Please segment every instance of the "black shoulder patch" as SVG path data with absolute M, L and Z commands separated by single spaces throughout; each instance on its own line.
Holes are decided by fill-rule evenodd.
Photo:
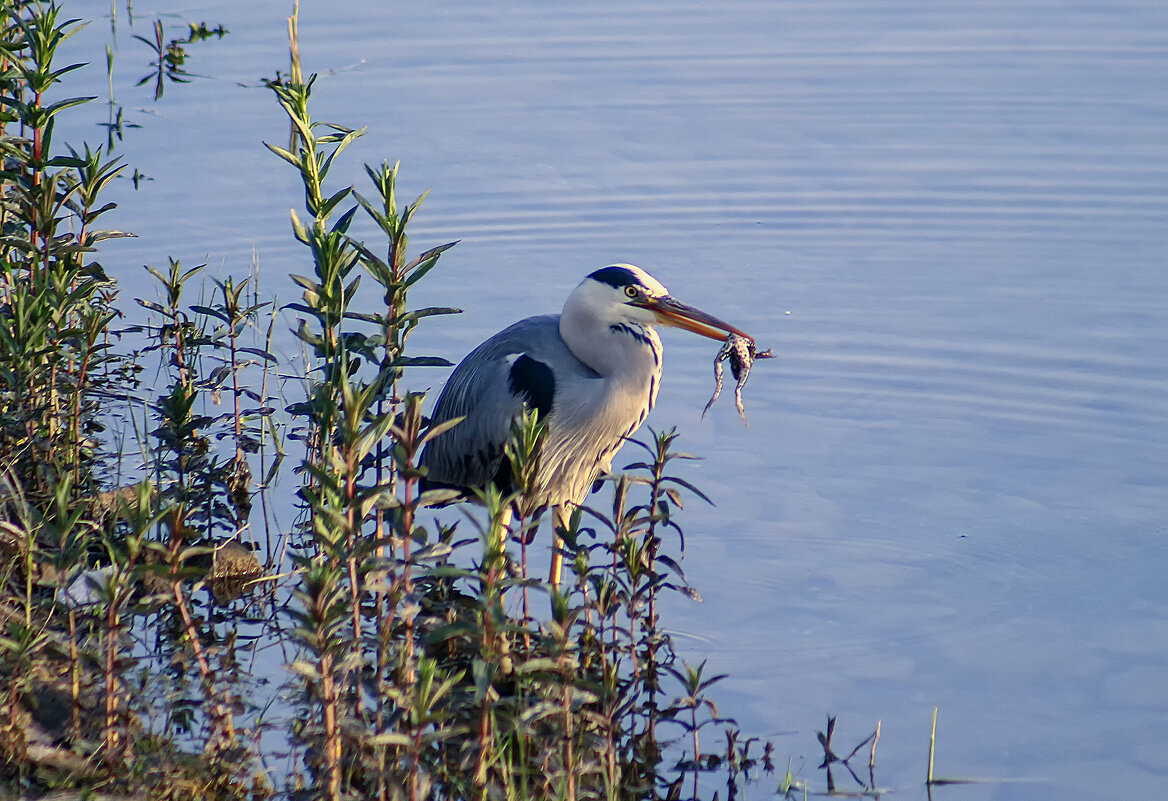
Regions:
M 546 420 L 551 411 L 555 392 L 555 377 L 551 368 L 546 364 L 530 357 L 522 353 L 515 360 L 509 372 L 509 386 L 512 394 L 523 397 L 528 406 L 537 410 L 541 418 Z
M 609 285 L 615 288 L 619 288 L 630 285 L 640 285 L 640 281 L 633 272 L 624 267 L 618 266 L 609 266 L 593 272 L 589 276 L 590 279 Z

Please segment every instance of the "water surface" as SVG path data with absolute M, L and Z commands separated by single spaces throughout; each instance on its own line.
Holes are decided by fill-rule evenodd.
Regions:
M 669 613 L 686 658 L 727 674 L 719 704 L 747 733 L 771 737 L 816 789 L 823 786 L 814 734 L 829 713 L 840 716 L 836 742 L 859 741 L 882 719 L 876 779 L 898 797 L 921 798 L 931 711 L 939 706 L 937 773 L 1004 780 L 936 790 L 934 797 L 968 799 L 1161 798 L 1168 787 L 1168 434 L 1168 270 L 1168 6 L 1159 1 L 926 3 L 822 2 L 507 4 L 304 3 L 300 28 L 305 70 L 318 72 L 316 117 L 370 128 L 337 172 L 338 184 L 364 181 L 360 161 L 403 160 L 402 194 L 433 190 L 411 236 L 415 247 L 462 240 L 442 261 L 446 282 L 432 282 L 416 300 L 466 308 L 463 318 L 419 333 L 417 346 L 457 359 L 482 338 L 525 314 L 554 311 L 586 272 L 615 260 L 639 263 L 684 298 L 752 332 L 781 358 L 757 365 L 745 394 L 752 427 L 745 429 L 726 398 L 702 421 L 715 345 L 678 333 L 666 334 L 666 380 L 651 425 L 680 427 L 683 447 L 704 457 L 687 475 L 718 503 L 686 509 L 686 570 L 705 602 L 675 601 Z M 288 208 L 302 206 L 296 176 L 259 144 L 287 138 L 282 113 L 258 81 L 287 65 L 283 4 L 198 3 L 162 17 L 167 25 L 203 20 L 230 28 L 228 38 L 191 47 L 193 83 L 169 87 L 161 102 L 134 86 L 150 55 L 129 33 L 146 33 L 161 5 L 139 2 L 116 22 L 115 96 L 136 123 L 119 147 L 131 165 L 155 180 L 119 188 L 119 223 L 140 237 L 107 247 L 105 262 L 132 295 L 143 290 L 141 263 L 208 261 L 212 275 L 245 274 L 254 258 L 269 290 L 290 301 L 296 292 L 284 275 L 311 269 L 288 229 Z M 102 62 L 108 19 L 76 39 L 96 95 L 107 97 Z M 93 120 L 75 114 L 76 138 L 101 139 Z M 767 778 L 750 792 L 767 799 L 778 782 Z M 443 374 L 427 371 L 416 385 L 438 387 Z M 293 337 L 284 333 L 279 346 L 294 359 Z

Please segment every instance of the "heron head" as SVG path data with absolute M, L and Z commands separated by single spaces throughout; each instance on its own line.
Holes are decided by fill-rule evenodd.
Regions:
M 590 273 L 581 286 L 597 297 L 596 301 L 612 305 L 615 314 L 645 325 L 659 325 L 680 328 L 714 339 L 721 340 L 731 333 L 754 340 L 739 329 L 694 307 L 672 298 L 662 284 L 642 269 L 631 264 L 615 264 Z

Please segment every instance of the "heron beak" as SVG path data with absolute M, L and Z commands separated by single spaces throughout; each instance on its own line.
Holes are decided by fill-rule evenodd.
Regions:
M 716 340 L 724 340 L 729 333 L 754 341 L 754 338 L 737 328 L 696 308 L 667 296 L 656 298 L 646 298 L 644 302 L 635 304 L 652 311 L 661 325 L 680 328 Z

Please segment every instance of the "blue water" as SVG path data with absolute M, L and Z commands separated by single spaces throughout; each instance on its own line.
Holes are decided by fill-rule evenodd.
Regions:
M 687 473 L 718 505 L 688 507 L 686 571 L 705 602 L 676 601 L 668 612 L 686 658 L 727 674 L 719 704 L 747 733 L 772 737 L 815 790 L 824 788 L 814 731 L 838 714 L 837 743 L 858 742 L 882 720 L 876 781 L 902 798 L 921 798 L 932 709 L 939 706 L 937 773 L 993 780 L 934 791 L 935 799 L 1162 798 L 1168 786 L 1168 323 L 1168 3 L 826 2 L 522 4 L 305 3 L 300 23 L 304 69 L 318 73 L 316 117 L 369 129 L 337 169 L 337 185 L 364 181 L 361 161 L 402 160 L 402 195 L 433 190 L 413 228 L 415 248 L 461 239 L 417 302 L 463 307 L 465 316 L 418 332 L 416 346 L 457 360 L 482 338 L 525 314 L 555 311 L 584 274 L 611 261 L 633 261 L 651 271 L 677 295 L 750 331 L 781 358 L 757 365 L 745 393 L 749 430 L 725 397 L 702 422 L 716 344 L 667 333 L 666 380 L 651 425 L 680 427 L 683 447 L 704 457 Z M 141 263 L 208 262 L 211 275 L 245 274 L 255 262 L 268 290 L 288 302 L 297 294 L 286 274 L 311 269 L 289 232 L 288 209 L 302 205 L 296 176 L 259 144 L 287 140 L 282 114 L 259 80 L 287 67 L 285 3 L 201 2 L 162 17 L 166 26 L 202 21 L 232 30 L 227 38 L 191 46 L 187 68 L 201 76 L 153 101 L 148 86 L 136 88 L 150 54 L 130 33 L 148 35 L 158 4 L 138 2 L 116 20 L 115 97 L 136 124 L 118 147 L 150 181 L 119 183 L 117 222 L 139 236 L 107 246 L 104 261 L 130 294 L 147 292 Z M 103 69 L 108 17 L 73 40 L 95 95 L 108 98 Z M 104 106 L 73 114 L 70 138 L 100 141 Z M 415 387 L 440 386 L 442 372 L 419 373 Z M 278 342 L 292 365 L 298 352 L 288 332 Z M 751 797 L 769 798 L 778 781 L 764 778 Z

